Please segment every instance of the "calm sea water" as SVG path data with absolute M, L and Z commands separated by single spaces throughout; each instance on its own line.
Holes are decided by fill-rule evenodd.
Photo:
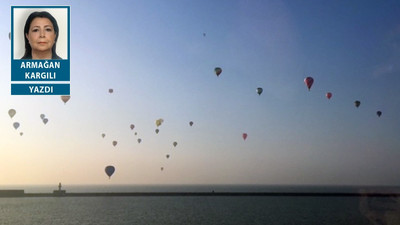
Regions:
M 98 225 L 107 224 L 169 225 L 186 225 L 215 224 L 219 225 L 230 224 L 235 225 L 268 224 L 272 225 L 290 224 L 297 225 L 324 224 L 351 225 L 374 224 L 365 215 L 366 211 L 362 209 L 363 200 L 358 197 L 296 197 L 242 196 L 238 197 L 220 196 L 206 196 L 196 197 L 192 196 L 176 197 L 162 196 L 164 197 L 60 197 L 16 198 L 0 198 L 0 225 L 19 224 L 39 225 L 53 224 L 57 225 L 78 224 L 89 224 Z M 202 191 L 211 189 L 230 191 L 247 191 L 254 190 L 265 191 L 267 187 L 233 186 L 179 186 L 126 186 L 109 187 L 101 186 L 71 186 L 70 188 L 66 187 L 67 192 L 91 191 L 95 192 L 102 191 L 143 191 L 143 189 L 150 191 Z M 44 186 L 24 188 L 26 193 L 33 192 L 29 190 L 41 190 L 45 187 Z M 289 190 L 300 190 L 293 187 L 285 187 Z M 283 191 L 277 187 L 269 187 L 274 189 Z M 380 198 L 380 202 L 388 200 Z
M 220 192 L 344 192 L 357 193 L 364 190 L 371 190 L 381 192 L 386 192 L 391 193 L 396 192 L 400 192 L 400 187 L 370 186 L 312 186 L 302 185 L 298 186 L 286 185 L 67 185 L 63 184 L 62 188 L 69 192 L 146 192 L 209 192 L 213 191 Z M 21 189 L 25 190 L 25 193 L 51 193 L 53 190 L 58 189 L 58 183 L 53 185 L 0 185 L 0 189 Z
M 354 225 L 369 224 L 367 219 L 359 212 L 359 198 L 329 198 L 307 197 L 75 197 L 65 198 L 6 198 L 0 199 L 1 224 L 7 225 L 22 224 L 38 225 L 49 224 L 59 225 L 76 224 L 91 224 L 95 225 L 106 224 L 141 224 L 145 225 L 154 224 L 188 225 L 213 224 L 235 224 L 239 225 L 252 224 L 308 224 L 350 224 Z

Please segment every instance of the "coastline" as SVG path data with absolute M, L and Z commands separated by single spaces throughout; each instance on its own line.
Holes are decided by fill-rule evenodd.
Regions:
M 400 187 L 380 186 L 310 186 L 272 185 L 178 185 L 114 185 L 110 186 L 100 185 L 69 185 L 65 187 L 59 183 L 58 188 L 54 189 L 55 185 L 33 186 L 35 185 L 27 186 L 0 186 L 0 198 L 5 197 L 97 197 L 108 196 L 113 197 L 158 196 L 256 196 L 272 196 L 305 197 L 396 197 L 400 197 Z

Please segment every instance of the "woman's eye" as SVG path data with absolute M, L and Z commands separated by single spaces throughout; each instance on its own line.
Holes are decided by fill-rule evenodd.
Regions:
M 46 31 L 51 32 L 52 32 L 52 29 L 51 28 L 47 28 Z
M 38 29 L 33 29 L 32 32 L 38 32 Z

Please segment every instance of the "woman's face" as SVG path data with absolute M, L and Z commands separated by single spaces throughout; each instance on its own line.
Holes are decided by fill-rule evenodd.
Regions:
M 54 30 L 53 24 L 51 22 L 48 18 L 43 18 L 37 17 L 32 20 L 32 21 L 30 25 L 29 32 L 26 36 L 31 46 L 33 52 L 34 51 L 40 51 L 42 52 L 51 50 L 55 42 L 56 34 Z

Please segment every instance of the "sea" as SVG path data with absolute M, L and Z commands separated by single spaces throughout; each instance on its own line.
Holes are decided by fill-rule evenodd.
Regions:
M 49 224 L 60 225 L 179 225 L 200 225 L 204 224 L 227 225 L 329 225 L 400 224 L 400 200 L 396 197 L 355 197 L 307 196 L 139 196 L 125 197 L 98 196 L 94 197 L 8 197 L 0 198 L 0 225 L 45 225 Z M 213 192 L 337 192 L 350 193 L 364 191 L 373 191 L 383 193 L 399 193 L 400 187 L 310 186 L 276 186 L 254 185 L 108 185 L 66 185 L 62 187 L 69 193 L 78 192 Z M 42 185 L 38 186 L 30 185 L 28 186 L 0 186 L 0 190 L 9 189 L 23 189 L 27 193 L 50 193 L 59 186 Z

